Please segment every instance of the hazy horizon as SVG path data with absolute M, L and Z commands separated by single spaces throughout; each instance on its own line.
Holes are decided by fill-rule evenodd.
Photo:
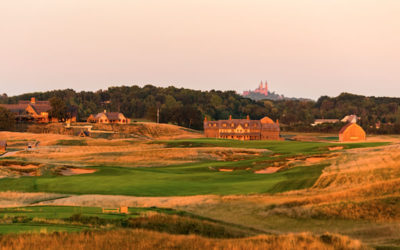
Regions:
M 94 91 L 112 86 L 137 85 L 174 86 L 202 90 L 234 90 L 238 92 L 256 88 L 261 80 L 267 80 L 271 91 L 290 97 L 300 97 L 316 99 L 323 95 L 336 96 L 343 92 L 372 96 L 400 96 L 400 76 L 397 71 L 400 64 L 400 1 L 392 0 L 325 0 L 289 0 L 271 1 L 257 0 L 185 1 L 181 0 L 161 1 L 89 0 L 85 1 L 69 0 L 7 1 L 0 2 L 0 33 L 4 34 L 0 40 L 0 92 L 12 95 L 32 92 L 71 88 L 78 91 L 85 90 Z

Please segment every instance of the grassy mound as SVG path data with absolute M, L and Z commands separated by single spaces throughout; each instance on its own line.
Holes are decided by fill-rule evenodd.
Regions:
M 173 235 L 165 233 L 161 233 L 136 229 L 138 230 L 123 230 L 99 232 L 79 233 L 75 233 L 67 234 L 63 233 L 49 234 L 11 235 L 0 237 L 0 248 L 5 249 L 41 249 L 45 246 L 46 249 L 328 249 L 368 249 L 358 241 L 350 239 L 347 237 L 333 234 L 313 235 L 305 233 L 298 234 L 278 235 L 263 235 L 254 237 L 239 239 L 212 239 L 196 236 Z

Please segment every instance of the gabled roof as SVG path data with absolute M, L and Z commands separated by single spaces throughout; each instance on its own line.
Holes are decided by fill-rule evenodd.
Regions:
M 116 112 L 106 112 L 108 113 L 101 112 L 103 113 L 98 113 L 95 117 L 95 119 L 100 119 L 100 117 L 104 115 L 106 116 L 108 120 L 117 120 L 121 119 L 119 117 L 121 114 L 124 118 L 125 117 L 122 113 Z
M 46 102 L 44 101 L 37 104 L 33 104 L 29 102 L 26 103 L 26 104 L 23 102 L 18 103 L 20 104 L 0 104 L 0 106 L 5 108 L 9 110 L 14 113 L 21 113 L 26 110 L 27 107 L 30 106 L 35 110 L 35 112 L 39 114 L 43 112 L 48 112 L 50 111 L 52 107 L 51 108 L 50 102 Z
M 49 112 L 51 109 L 52 108 L 50 104 L 29 104 L 36 112 L 37 113 L 39 114 L 43 112 Z
M 50 102 L 51 101 L 35 101 L 33 104 L 32 101 L 26 100 L 21 100 L 17 103 L 19 104 L 23 104 L 26 105 L 30 104 L 43 105 L 51 105 Z
M 109 112 L 111 113 L 106 113 L 107 118 L 110 120 L 117 120 L 119 119 L 119 115 L 122 113 L 114 112 Z
M 11 111 L 11 112 L 18 113 L 21 111 L 24 111 L 26 109 L 27 105 L 21 104 L 0 104 L 0 107 L 6 108 L 7 109 Z

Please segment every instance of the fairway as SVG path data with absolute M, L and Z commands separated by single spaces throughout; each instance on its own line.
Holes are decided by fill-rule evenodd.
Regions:
M 239 161 L 206 161 L 161 167 L 140 167 L 136 168 L 101 166 L 91 167 L 97 169 L 96 173 L 70 176 L 55 176 L 47 175 L 34 177 L 6 178 L 0 180 L 0 191 L 8 190 L 30 192 L 46 192 L 72 194 L 98 194 L 144 196 L 181 196 L 215 194 L 219 195 L 240 194 L 274 193 L 307 188 L 311 187 L 321 174 L 326 164 L 318 164 L 292 167 L 270 174 L 255 174 L 253 170 L 268 166 L 272 162 L 280 160 L 285 156 L 308 155 L 326 153 L 329 147 L 338 145 L 331 143 L 284 141 L 241 141 L 206 139 L 194 139 L 190 140 L 157 141 L 160 144 L 164 144 L 168 147 L 224 147 L 269 149 L 271 153 Z M 386 143 L 354 143 L 339 145 L 349 148 L 380 146 Z M 231 172 L 220 172 L 219 169 L 230 169 Z M 279 157 L 272 155 L 278 153 Z

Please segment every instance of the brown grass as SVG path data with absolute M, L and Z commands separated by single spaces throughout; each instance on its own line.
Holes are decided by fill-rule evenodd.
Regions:
M 65 195 L 56 194 L 48 193 L 27 193 L 19 192 L 8 191 L 4 192 L 0 192 L 0 207 L 12 207 L 29 205 L 35 203 L 42 201 L 47 200 L 65 197 Z
M 220 200 L 219 196 L 213 195 L 203 195 L 180 197 L 181 196 L 161 197 L 140 197 L 117 195 L 73 195 L 68 197 L 54 200 L 46 201 L 39 203 L 39 205 L 55 205 L 78 206 L 106 207 L 117 207 L 121 206 L 138 207 L 169 207 L 171 208 L 176 207 L 187 206 L 197 204 L 204 204 L 215 203 Z
M 66 233 L 45 234 L 13 235 L 2 236 L 0 239 L 0 249 L 91 249 L 327 249 L 369 249 L 356 240 L 353 240 L 347 237 L 333 234 L 313 235 L 308 233 L 281 235 L 262 235 L 254 237 L 235 239 L 211 239 L 193 235 L 174 235 L 143 230 L 118 230 L 112 231 L 77 233 L 68 234 Z
M 54 141 L 52 146 L 40 146 L 32 151 L 23 151 L 18 153 L 14 156 L 28 159 L 32 161 L 47 163 L 67 162 L 73 165 L 113 165 L 134 167 L 137 166 L 161 166 L 193 162 L 204 160 L 237 160 L 267 152 L 267 150 L 253 149 L 245 149 L 235 148 L 236 149 L 223 148 L 165 148 L 164 145 L 156 144 L 149 144 L 145 142 L 130 143 L 124 140 L 113 141 L 105 145 L 102 140 L 96 141 L 92 139 L 87 139 L 88 146 L 63 146 L 53 145 L 58 141 Z

